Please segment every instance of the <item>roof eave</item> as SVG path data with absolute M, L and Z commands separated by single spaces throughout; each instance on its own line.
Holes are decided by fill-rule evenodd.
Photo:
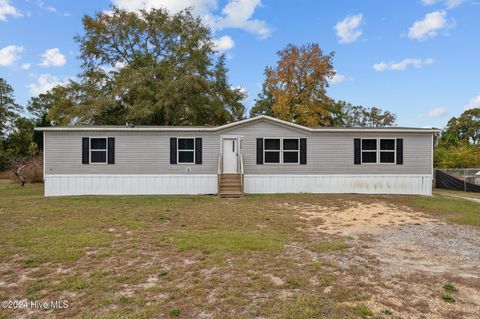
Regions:
M 93 128 L 85 127 L 35 127 L 35 131 L 123 131 L 130 132 L 134 131 L 151 132 L 216 132 L 228 129 L 260 120 L 265 120 L 290 127 L 299 130 L 307 132 L 327 132 L 331 133 L 342 132 L 382 132 L 405 133 L 436 133 L 442 131 L 439 129 L 413 129 L 377 128 L 371 128 L 367 129 L 357 128 L 343 128 L 339 129 L 317 128 L 312 128 L 308 127 L 271 117 L 264 115 L 259 116 L 215 127 L 201 127 L 203 128 L 194 127 L 190 128 L 186 127 L 177 128 L 173 127 L 166 128 L 158 127 L 129 127 L 107 128 L 97 127 Z
M 148 128 L 130 127 L 119 127 L 115 128 L 109 127 L 90 127 L 92 128 L 86 127 L 57 127 L 51 126 L 53 127 L 35 127 L 34 130 L 37 131 L 127 131 L 125 132 L 140 131 L 152 132 L 163 131 L 167 132 L 174 131 L 211 131 L 212 128 L 166 128 L 157 127 L 159 128 L 152 127 Z
M 442 131 L 439 129 L 416 129 L 414 128 L 410 129 L 402 128 L 404 129 L 386 128 L 379 128 L 375 129 L 369 128 L 362 129 L 364 128 L 346 128 L 344 129 L 316 129 L 313 131 L 318 132 L 359 132 L 366 133 L 371 132 L 375 133 L 381 132 L 383 133 L 387 132 L 398 133 L 437 133 Z

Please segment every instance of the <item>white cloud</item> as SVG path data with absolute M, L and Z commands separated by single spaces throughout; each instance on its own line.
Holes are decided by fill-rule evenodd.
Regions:
M 408 58 L 398 62 L 381 62 L 373 65 L 373 69 L 376 71 L 380 72 L 385 71 L 403 71 L 410 65 L 411 65 L 416 68 L 421 68 L 426 65 L 428 65 L 434 63 L 434 61 L 432 58 L 428 58 L 423 60 L 418 58 Z
M 256 19 L 251 19 L 252 16 L 257 7 L 261 6 L 261 0 L 230 0 L 228 4 L 222 9 L 222 15 L 219 17 L 215 17 L 213 21 L 213 28 L 219 30 L 227 28 L 235 28 L 242 29 L 257 35 L 262 39 L 267 38 L 271 35 L 272 31 L 265 21 Z
M 412 39 L 423 40 L 428 38 L 435 37 L 442 30 L 446 30 L 453 27 L 453 23 L 449 23 L 447 19 L 447 14 L 443 11 L 435 11 L 425 15 L 424 19 L 417 21 L 409 28 L 408 37 Z
M 38 6 L 40 8 L 47 11 L 53 12 L 57 12 L 57 9 L 54 7 L 50 5 L 45 4 L 45 2 L 40 0 L 37 0 L 36 3 Z
M 9 3 L 9 0 L 0 0 L 0 21 L 7 21 L 7 16 L 9 15 L 13 17 L 18 17 L 23 15 L 13 6 Z
M 31 64 L 29 63 L 25 63 L 21 65 L 21 69 L 25 70 L 29 70 L 31 66 Z
M 235 45 L 233 39 L 229 36 L 223 36 L 221 37 L 213 40 L 214 46 L 214 50 L 221 54 L 225 53 L 226 51 L 231 50 L 234 46 Z
M 11 65 L 16 61 L 21 58 L 20 54 L 25 50 L 22 46 L 10 45 L 0 49 L 0 66 L 7 66 Z
M 447 9 L 451 9 L 460 5 L 465 2 L 467 1 L 465 0 L 422 0 L 422 3 L 427 6 L 435 5 L 436 4 L 440 3 L 445 5 Z
M 251 18 L 254 12 L 261 4 L 261 0 L 230 0 L 222 10 L 220 16 L 214 13 L 218 8 L 218 0 L 187 0 L 183 1 L 173 0 L 112 0 L 112 4 L 122 9 L 130 11 L 136 11 L 142 9 L 149 10 L 153 8 L 165 8 L 171 12 L 176 13 L 186 8 L 191 7 L 194 14 L 200 16 L 204 22 L 215 30 L 220 30 L 228 28 L 235 28 L 244 30 L 255 34 L 262 38 L 266 38 L 270 36 L 272 31 L 265 21 Z
M 119 61 L 118 60 L 115 64 L 114 68 L 116 69 L 114 70 L 118 70 L 116 71 L 120 70 L 126 66 L 127 64 L 123 62 Z
M 112 4 L 116 6 L 121 9 L 129 11 L 137 11 L 142 9 L 149 10 L 156 8 L 164 8 L 168 10 L 173 13 L 176 13 L 186 8 L 191 7 L 193 11 L 196 15 L 204 15 L 217 8 L 217 0 L 185 0 L 181 1 L 177 0 L 112 0 Z
M 31 94 L 35 96 L 46 92 L 58 85 L 66 84 L 68 80 L 61 80 L 57 77 L 49 74 L 41 74 L 37 77 L 36 82 L 32 83 L 27 86 L 29 89 Z
M 469 103 L 465 108 L 465 110 L 476 108 L 480 108 L 480 95 L 471 99 Z
M 102 69 L 103 69 L 103 71 L 107 73 L 112 72 L 118 72 L 126 66 L 127 66 L 127 64 L 121 61 L 116 61 L 114 65 L 115 66 L 105 65 L 99 67 Z
M 245 99 L 247 99 L 249 96 L 249 94 L 246 88 L 240 85 L 238 86 L 231 86 L 230 88 L 233 90 L 238 90 L 243 94 L 245 95 Z
M 363 19 L 363 14 L 356 14 L 358 15 L 349 16 L 344 19 L 336 24 L 334 28 L 340 43 L 346 43 L 344 44 L 355 42 L 362 34 L 362 30 L 360 29 Z
M 58 15 L 67 17 L 72 15 L 68 12 L 59 12 L 59 10 L 53 6 L 45 3 L 45 2 L 41 0 L 37 0 L 36 3 L 39 8 L 43 10 L 48 11 L 52 13 L 54 13 Z
M 335 75 L 328 80 L 329 84 L 333 85 L 338 84 L 345 81 L 347 78 L 346 76 L 342 74 L 336 73 Z
M 62 66 L 66 63 L 66 59 L 64 55 L 62 54 L 58 48 L 53 48 L 45 51 L 42 55 L 42 61 L 40 65 L 44 67 L 55 66 Z
M 438 107 L 428 111 L 426 114 L 419 115 L 418 117 L 421 118 L 440 118 L 448 114 L 448 110 L 442 107 Z

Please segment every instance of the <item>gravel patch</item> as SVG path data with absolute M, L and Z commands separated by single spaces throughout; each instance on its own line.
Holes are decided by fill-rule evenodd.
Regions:
M 419 271 L 442 273 L 452 273 L 465 278 L 480 278 L 480 231 L 472 228 L 442 223 L 428 223 L 420 225 L 409 225 L 387 230 L 374 236 L 366 249 L 367 252 L 377 257 L 383 265 L 382 272 L 391 275 L 401 273 Z

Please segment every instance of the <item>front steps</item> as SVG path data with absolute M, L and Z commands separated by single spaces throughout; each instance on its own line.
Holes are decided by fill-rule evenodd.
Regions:
M 243 191 L 242 174 L 220 174 L 218 182 L 219 184 L 219 197 L 224 198 L 238 198 L 243 196 Z

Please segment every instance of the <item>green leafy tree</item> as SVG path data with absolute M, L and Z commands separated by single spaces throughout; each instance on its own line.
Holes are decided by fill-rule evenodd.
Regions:
M 381 109 L 376 107 L 368 108 L 358 105 L 353 105 L 344 101 L 338 101 L 337 104 L 341 111 L 340 112 L 341 122 L 343 126 L 362 127 L 382 127 L 391 126 L 395 125 L 396 115 L 388 111 L 384 111 Z
M 469 144 L 480 144 L 480 108 L 475 108 L 464 111 L 459 117 L 454 117 L 449 120 L 446 127 L 443 132 L 440 143 L 448 145 L 454 145 L 462 142 Z
M 31 144 L 33 140 L 34 122 L 30 119 L 23 117 L 18 117 L 15 121 L 13 131 L 9 135 L 6 140 L 7 152 L 12 159 L 16 159 L 24 157 L 30 155 Z
M 269 116 L 274 117 L 276 116 L 272 109 L 272 108 L 274 104 L 274 98 L 270 92 L 263 90 L 262 92 L 258 94 L 258 98 L 255 101 L 255 105 L 251 108 L 250 113 L 250 117 L 252 117 L 260 115 L 265 115 Z
M 220 103 L 216 108 L 220 110 L 223 108 L 234 118 L 232 119 L 236 121 L 244 119 L 245 115 L 245 107 L 241 101 L 247 97 L 244 91 L 240 88 L 232 88 L 228 81 L 227 75 L 228 71 L 226 67 L 225 60 L 225 56 L 221 55 L 216 64 L 214 70 L 214 92 L 213 97 L 219 97 L 214 99 L 214 103 Z
M 163 9 L 153 9 L 149 11 L 131 12 L 122 11 L 114 7 L 109 13 L 99 12 L 94 17 L 88 16 L 83 17 L 84 34 L 75 37 L 81 48 L 82 71 L 78 81 L 73 81 L 62 87 L 58 87 L 31 103 L 32 109 L 36 109 L 40 112 L 47 111 L 47 119 L 55 124 L 123 124 L 127 122 L 136 124 L 179 125 L 219 125 L 244 117 L 244 107 L 241 101 L 245 96 L 240 90 L 232 88 L 228 81 L 224 58 L 220 57 L 216 64 L 210 30 L 187 10 L 172 15 Z
M 0 78 L 0 139 L 5 137 L 12 128 L 15 120 L 20 110 L 20 107 L 15 101 L 13 88 L 9 85 L 5 79 Z
M 9 135 L 14 131 L 16 122 L 19 117 L 20 106 L 15 101 L 13 88 L 9 85 L 5 79 L 0 78 L 0 171 L 8 168 L 12 161 L 13 152 L 9 148 L 10 144 L 8 140 Z
M 43 132 L 34 130 L 32 133 L 32 141 L 36 146 L 38 150 L 43 152 L 44 143 L 43 142 Z M 51 122 L 47 120 L 47 114 L 43 114 L 42 117 L 38 118 L 34 120 L 34 126 L 37 127 L 46 127 L 51 126 Z
M 58 125 L 67 125 L 73 123 L 77 115 L 76 106 L 74 102 L 75 82 L 69 82 L 71 83 L 61 86 L 57 86 L 48 91 L 30 99 L 27 105 L 27 109 L 31 116 L 38 120 L 43 118 L 47 125 L 51 124 Z
M 448 122 L 439 139 L 434 154 L 434 161 L 435 167 L 442 168 L 475 168 L 480 167 L 480 108 L 477 108 L 464 111 L 460 116 L 451 118 Z

